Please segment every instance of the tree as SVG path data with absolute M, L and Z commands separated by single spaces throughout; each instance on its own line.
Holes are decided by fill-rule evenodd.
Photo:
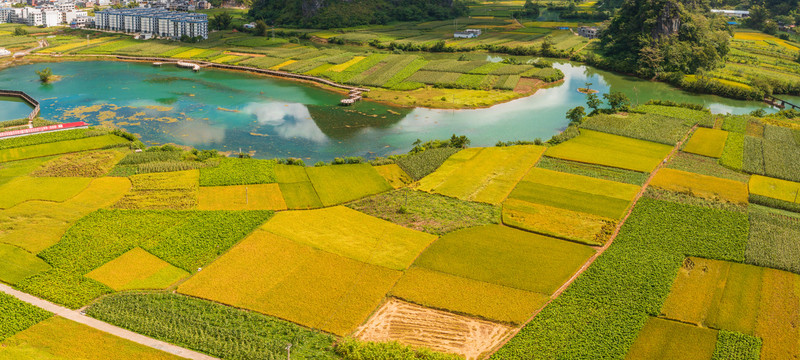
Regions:
M 209 21 L 209 25 L 212 29 L 219 30 L 225 30 L 230 29 L 232 22 L 232 17 L 226 10 L 225 12 L 219 13 L 213 16 Z
M 260 36 L 265 36 L 267 35 L 268 27 L 266 23 L 262 20 L 259 20 L 255 22 L 254 34 Z
M 776 22 L 770 20 L 765 23 L 762 29 L 764 33 L 771 35 L 775 35 L 778 32 L 779 28 Z
M 551 55 L 552 51 L 553 53 L 553 48 L 554 44 L 553 37 L 550 35 L 546 35 L 541 45 L 541 54 L 545 56 Z
M 570 120 L 571 124 L 576 123 L 574 124 L 580 123 L 583 118 L 586 114 L 585 113 L 585 108 L 581 106 L 578 106 L 567 111 L 566 118 Z
M 749 9 L 750 16 L 747 21 L 747 25 L 755 29 L 763 29 L 766 23 L 769 18 L 769 12 L 765 6 L 761 5 L 754 5 Z
M 537 19 L 540 15 L 540 9 L 539 5 L 535 3 L 531 0 L 526 0 L 522 11 L 517 11 L 513 13 L 514 17 L 522 18 Z
M 588 95 L 587 93 L 587 106 L 592 109 L 593 109 L 593 111 L 598 109 L 602 104 L 602 102 L 597 95 L 597 94 L 593 93 L 589 93 Z
M 14 36 L 24 36 L 28 34 L 28 32 L 21 26 L 19 26 L 15 28 L 14 32 Z
M 135 8 L 139 7 L 139 4 L 138 3 L 134 1 L 135 2 L 131 2 L 127 4 L 127 7 L 130 8 Z
M 607 101 L 612 111 L 616 112 L 619 111 L 625 111 L 629 109 L 630 105 L 630 100 L 624 93 L 620 92 L 612 92 L 602 95 Z
M 466 135 L 457 136 L 453 134 L 450 140 L 450 146 L 456 148 L 466 148 L 471 142 L 472 141 L 465 136 Z
M 53 77 L 52 70 L 48 67 L 42 70 L 36 70 L 35 73 L 39 76 L 40 80 L 41 83 L 46 84 L 50 83 L 53 79 Z

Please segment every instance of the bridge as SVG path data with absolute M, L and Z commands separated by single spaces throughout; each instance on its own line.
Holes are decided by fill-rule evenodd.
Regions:
M 0 96 L 12 97 L 16 97 L 20 98 L 27 103 L 33 108 L 32 112 L 28 115 L 29 124 L 39 115 L 40 109 L 40 105 L 38 101 L 29 95 L 24 92 L 20 91 L 12 90 L 0 90 Z
M 765 95 L 763 101 L 764 102 L 774 107 L 778 108 L 782 110 L 786 108 L 786 107 L 790 107 L 794 110 L 800 110 L 800 106 L 790 103 L 789 102 L 775 97 L 771 95 Z

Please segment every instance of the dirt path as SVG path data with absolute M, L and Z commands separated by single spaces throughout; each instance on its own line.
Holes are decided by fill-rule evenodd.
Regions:
M 79 312 L 68 309 L 54 304 L 47 301 L 16 290 L 4 284 L 0 284 L 0 291 L 15 297 L 18 299 L 67 319 L 80 323 L 109 334 L 178 356 L 189 359 L 202 360 L 215 360 L 216 358 L 157 340 L 129 331 L 83 315 Z
M 650 183 L 659 170 L 663 168 L 672 159 L 692 133 L 699 127 L 695 124 L 687 133 L 673 148 L 664 160 L 655 168 L 642 186 L 640 192 L 638 193 L 629 207 L 625 215 L 618 224 L 609 240 L 591 257 L 590 257 L 578 271 L 557 290 L 551 295 L 549 300 L 540 308 L 521 326 L 517 328 L 501 343 L 483 358 L 487 359 L 506 344 L 514 337 L 546 307 L 557 298 L 584 272 L 592 265 L 594 261 L 608 249 L 619 234 L 622 227 L 645 192 Z
M 34 48 L 33 48 L 19 52 L 13 54 L 12 58 L 21 57 L 23 57 L 27 55 L 36 50 L 40 49 L 49 45 L 46 40 L 38 40 L 37 43 L 38 45 Z

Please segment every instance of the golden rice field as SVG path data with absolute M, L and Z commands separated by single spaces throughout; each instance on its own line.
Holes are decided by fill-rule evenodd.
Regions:
M 402 273 L 398 271 L 353 260 L 306 246 L 262 230 L 257 230 L 219 259 L 179 286 L 178 292 L 268 314 L 310 327 L 339 335 L 345 335 L 355 330 L 376 309 Z
M 727 131 L 704 128 L 698 128 L 686 144 L 683 151 L 715 158 L 719 158 L 722 154 L 728 135 Z
M 28 177 L 18 177 L 1 186 L 0 187 L 0 209 L 7 209 L 24 202 L 34 200 L 57 202 L 63 202 L 78 194 L 86 188 L 92 180 L 91 178 L 58 178 Z
M 140 248 L 136 247 L 117 258 L 88 273 L 86 277 L 99 281 L 117 291 L 143 289 L 164 289 L 181 279 L 187 277 L 189 273 L 168 263 Z
M 544 205 L 538 204 L 516 199 L 508 199 L 503 204 L 502 216 L 503 224 L 508 226 L 541 234 L 592 245 L 603 245 L 611 234 L 616 225 L 616 221 L 605 217 Z
M 80 40 L 76 42 L 69 43 L 53 47 L 49 47 L 44 49 L 38 52 L 47 53 L 52 53 L 63 52 L 67 51 L 84 46 L 92 45 L 109 40 L 106 38 L 98 38 L 96 39 L 92 39 L 88 41 Z
M 277 65 L 273 66 L 268 69 L 272 70 L 279 70 L 283 67 L 294 63 L 298 61 L 296 60 L 287 60 Z
M 649 173 L 669 154 L 672 148 L 666 145 L 588 130 L 582 128 L 579 136 L 561 144 L 549 148 L 544 155 L 561 159 L 606 166 Z
M 407 269 L 422 250 L 438 237 L 433 235 L 409 229 L 362 213 L 342 206 L 317 210 L 280 212 L 267 222 L 261 229 L 315 248 L 367 263 L 398 270 Z
M 660 189 L 682 193 L 709 200 L 742 204 L 748 203 L 749 195 L 747 185 L 738 181 L 697 174 L 673 169 L 664 168 L 659 170 L 653 178 L 650 185 Z
M 765 46 L 767 43 L 764 41 L 770 41 L 778 44 L 781 46 L 791 50 L 800 50 L 797 46 L 788 43 L 784 40 L 771 35 L 759 32 L 745 32 L 737 31 L 734 35 L 734 39 L 738 40 L 742 40 L 764 42 Z
M 341 72 L 345 70 L 351 66 L 365 59 L 367 57 L 363 56 L 356 56 L 351 59 L 343 63 L 339 64 L 333 66 L 328 69 L 330 71 L 337 72 Z
M 376 166 L 374 168 L 392 187 L 396 189 L 407 185 L 413 182 L 413 179 L 407 174 L 396 164 L 392 164 L 388 165 Z
M 717 330 L 699 327 L 665 319 L 651 317 L 647 321 L 627 355 L 626 359 L 632 360 L 637 359 L 647 360 L 668 359 L 711 359 L 715 351 L 718 334 Z
M 206 51 L 208 49 L 196 48 L 192 48 L 194 49 L 186 50 L 171 57 L 176 58 L 191 58 L 196 56 Z
M 200 187 L 198 195 L 198 210 L 286 210 L 287 206 L 278 184 L 257 184 L 255 185 L 219 186 L 207 187 Z
M 759 175 L 753 175 L 750 179 L 748 186 L 751 194 L 763 196 L 784 201 L 795 203 L 800 203 L 800 183 L 793 182 L 780 179 L 772 178 Z

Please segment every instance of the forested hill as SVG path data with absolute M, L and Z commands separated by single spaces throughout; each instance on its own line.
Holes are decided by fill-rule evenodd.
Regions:
M 712 69 L 722 63 L 728 51 L 728 33 L 725 20 L 719 17 L 708 17 L 709 11 L 708 2 L 700 0 L 625 0 L 602 37 L 601 43 L 605 66 L 619 71 L 638 74 L 643 77 L 651 77 L 668 73 L 694 74 L 700 69 Z
M 383 24 L 394 20 L 407 21 L 419 21 L 448 19 L 467 14 L 467 7 L 458 0 L 255 0 L 249 14 L 252 18 L 264 20 L 270 25 L 308 27 L 313 28 L 333 28 L 346 27 L 370 24 Z

